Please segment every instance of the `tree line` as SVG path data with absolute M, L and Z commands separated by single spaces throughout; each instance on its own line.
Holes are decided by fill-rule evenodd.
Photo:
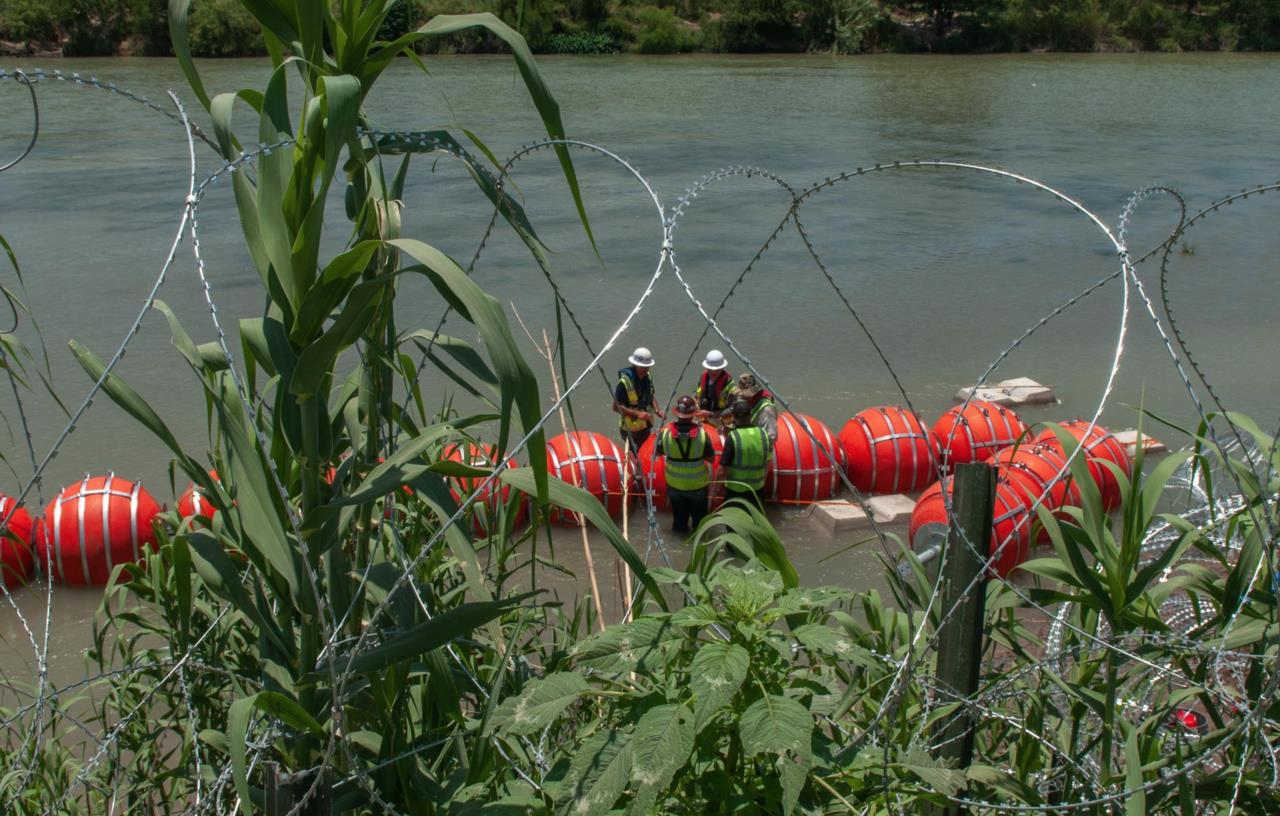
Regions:
M 384 21 L 383 33 L 388 39 L 416 27 L 437 14 L 490 11 L 521 32 L 536 52 L 561 54 L 719 52 L 902 52 L 985 53 L 1027 51 L 1237 51 L 1280 50 L 1280 2 L 1269 0 L 908 0 L 892 3 L 877 0 L 401 0 Z M 57 50 L 68 56 L 125 54 L 162 55 L 171 53 L 167 22 L 167 0 L 0 0 L 0 40 L 9 43 L 7 51 Z M 237 0 L 195 0 L 190 13 L 190 34 L 195 55 L 213 57 L 265 54 L 257 22 Z M 432 52 L 477 53 L 503 50 L 501 42 L 491 34 L 470 32 L 421 46 Z

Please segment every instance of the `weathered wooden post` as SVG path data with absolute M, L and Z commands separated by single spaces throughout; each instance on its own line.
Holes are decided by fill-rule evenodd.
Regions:
M 984 563 L 991 550 L 995 480 L 994 467 L 984 463 L 959 464 L 955 470 L 951 512 L 941 587 L 943 623 L 939 633 L 936 679 L 944 700 L 970 698 L 977 692 L 983 647 L 983 629 L 986 587 Z M 974 744 L 973 718 L 970 711 L 963 706 L 935 727 L 932 742 L 937 745 L 936 756 L 955 768 L 963 770 L 972 763 Z M 958 815 L 963 808 L 951 806 L 941 812 Z

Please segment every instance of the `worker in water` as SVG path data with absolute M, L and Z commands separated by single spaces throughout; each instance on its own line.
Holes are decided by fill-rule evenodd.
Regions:
M 732 403 L 731 410 L 735 426 L 726 432 L 721 461 L 722 468 L 726 482 L 725 501 L 737 499 L 762 509 L 760 494 L 764 486 L 767 468 L 772 455 L 773 445 L 765 430 L 752 422 L 752 407 L 745 399 L 739 398 Z
M 653 425 L 653 416 L 663 417 L 664 413 L 658 406 L 649 370 L 655 363 L 648 348 L 638 347 L 628 359 L 629 366 L 619 371 L 619 377 L 614 393 L 613 410 L 620 414 L 620 428 L 624 444 L 631 453 L 636 453 L 649 436 Z
M 709 434 L 696 419 L 697 403 L 693 396 L 683 395 L 677 399 L 673 412 L 675 420 L 664 428 L 659 437 L 657 447 L 658 453 L 665 457 L 665 480 L 673 518 L 671 531 L 679 533 L 688 533 L 694 530 L 708 512 L 708 471 L 707 462 L 713 460 L 715 453 Z
M 761 386 L 754 374 L 748 372 L 742 374 L 738 379 L 735 391 L 735 399 L 745 400 L 749 408 L 749 423 L 763 429 L 767 435 L 771 446 L 777 443 L 777 416 L 773 396 L 769 391 Z M 742 427 L 735 414 L 734 420 L 737 427 Z
M 698 418 L 719 423 L 722 415 L 730 406 L 734 392 L 734 382 L 732 377 L 727 371 L 727 363 L 723 354 L 718 350 L 711 350 L 706 356 L 702 364 L 704 370 L 701 376 L 695 395 L 699 409 Z

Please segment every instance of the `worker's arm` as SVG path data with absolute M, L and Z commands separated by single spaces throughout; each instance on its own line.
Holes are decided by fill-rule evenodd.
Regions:
M 625 386 L 620 382 L 615 389 L 612 410 L 625 416 L 634 419 L 643 419 L 648 418 L 648 413 L 640 409 L 631 407 L 626 404 L 628 398 Z
M 726 435 L 723 450 L 721 457 L 720 462 L 723 467 L 727 467 L 732 464 L 734 455 L 734 445 L 732 436 Z
M 776 443 L 777 437 L 777 418 L 776 411 L 772 406 L 762 409 L 759 424 L 764 430 L 770 441 L 771 446 Z

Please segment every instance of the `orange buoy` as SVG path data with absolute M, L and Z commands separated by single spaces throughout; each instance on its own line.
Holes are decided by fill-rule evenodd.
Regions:
M 936 450 L 932 435 L 913 411 L 895 406 L 878 406 L 861 411 L 846 423 L 839 434 L 839 440 L 846 462 L 847 475 L 856 488 L 863 493 L 886 494 L 921 490 L 936 479 Z
M 840 473 L 844 466 L 843 450 L 837 438 L 824 423 L 808 415 L 784 413 L 778 416 L 778 435 L 763 491 L 764 497 L 771 501 L 810 503 L 831 498 L 841 487 Z M 822 447 L 815 444 L 815 437 Z
M 11 588 L 22 586 L 30 580 L 34 573 L 34 558 L 31 542 L 32 521 L 26 509 L 16 504 L 14 499 L 4 494 L 0 494 L 0 524 L 5 532 L 0 540 L 0 572 L 5 587 Z
M 74 585 L 101 585 L 107 582 L 114 567 L 122 563 L 142 561 L 147 549 L 154 549 L 156 539 L 151 520 L 160 512 L 159 506 L 143 486 L 111 474 L 104 477 L 87 477 L 64 488 L 49 503 L 36 529 L 36 547 L 41 564 L 51 565 L 52 578 Z
M 193 481 L 175 503 L 180 520 L 202 515 L 212 520 L 218 512 L 217 507 L 212 504 L 202 490 Z M 216 482 L 220 482 L 217 471 L 210 469 L 207 474 Z
M 1085 432 L 1090 425 L 1087 421 L 1078 419 L 1065 423 L 1061 426 L 1081 443 L 1091 477 L 1099 490 L 1104 511 L 1110 512 L 1120 507 L 1122 499 L 1120 484 L 1114 472 L 1100 462 L 1108 461 L 1116 465 L 1127 478 L 1131 476 L 1132 460 L 1123 444 L 1108 430 L 1100 425 L 1094 425 L 1086 440 Z M 1036 437 L 1035 442 L 1052 448 L 1061 455 L 1065 455 L 1061 442 L 1052 429 L 1046 429 Z
M 613 439 L 598 432 L 574 431 L 553 437 L 547 444 L 548 471 L 553 476 L 581 488 L 596 497 L 612 517 L 620 517 L 623 504 L 623 453 Z M 574 513 L 553 509 L 550 518 L 551 522 L 576 527 L 578 522 Z
M 496 519 L 510 497 L 510 487 L 494 481 L 484 487 L 473 504 L 473 528 L 478 535 L 487 536 L 491 521 Z M 478 468 L 492 468 L 497 465 L 496 448 L 491 444 L 478 445 L 469 441 L 462 445 L 450 443 L 441 450 L 444 459 L 469 465 Z M 455 477 L 449 477 L 450 492 L 455 501 L 461 502 L 465 497 L 472 494 L 484 484 L 485 477 Z M 516 517 L 514 523 L 519 524 L 523 521 L 527 505 L 522 494 L 515 508 Z M 519 466 L 512 458 L 508 465 L 508 470 Z
M 998 452 L 993 460 L 1000 472 L 1021 495 L 1030 514 L 1034 517 L 1033 505 L 1037 502 L 1042 504 L 1059 518 L 1068 518 L 1061 510 L 1066 506 L 1079 506 L 1081 501 L 1079 487 L 1074 481 L 1065 460 L 1059 451 L 1044 445 L 1034 444 L 1030 446 L 1014 446 Z M 1048 543 L 1049 532 L 1041 528 L 1036 537 L 1037 543 Z
M 644 490 L 651 491 L 654 505 L 657 510 L 665 512 L 670 509 L 665 474 L 665 457 L 654 455 L 659 434 L 654 432 L 636 452 Z M 702 424 L 710 439 L 715 455 L 711 461 L 709 489 L 708 494 L 708 510 L 714 510 L 724 502 L 724 483 L 720 475 L 720 457 L 724 444 L 723 437 L 718 429 L 710 422 Z
M 964 405 L 952 407 L 938 419 L 932 430 L 939 460 L 949 473 L 958 464 L 988 461 L 1001 449 L 1017 442 L 1027 430 L 1027 426 L 1012 410 L 994 403 L 975 399 Z
M 1003 578 L 1026 559 L 1030 549 L 1029 539 L 1030 517 L 1021 495 L 1006 478 L 998 478 L 996 490 L 990 553 L 993 560 L 988 573 Z M 942 491 L 946 489 L 949 499 L 954 477 L 948 476 L 926 488 L 915 505 L 909 525 L 909 540 L 915 552 L 921 553 L 945 541 L 948 529 L 948 513 Z

